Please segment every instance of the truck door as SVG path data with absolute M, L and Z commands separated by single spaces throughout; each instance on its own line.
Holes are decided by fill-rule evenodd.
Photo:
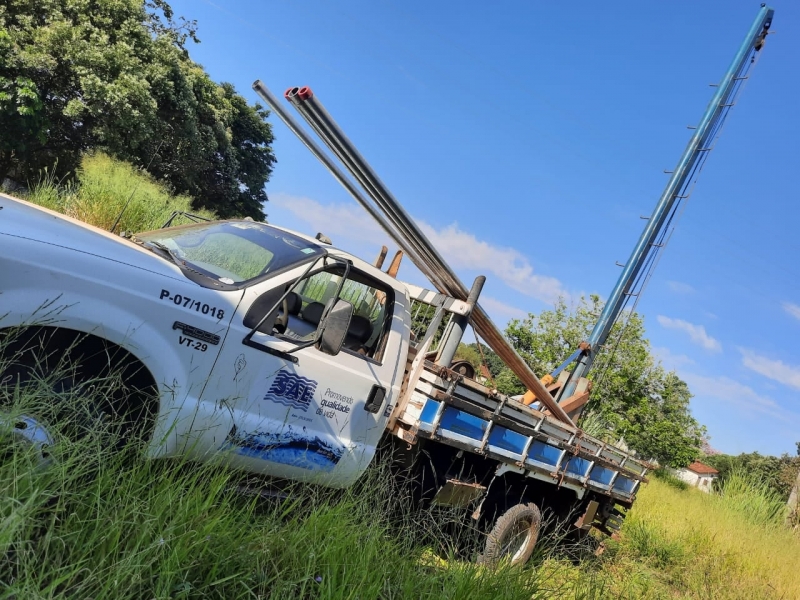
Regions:
M 401 356 L 404 318 L 404 297 L 364 272 L 351 268 L 345 279 L 342 264 L 320 265 L 297 282 L 298 272 L 276 277 L 246 290 L 213 373 L 213 387 L 220 396 L 220 405 L 231 412 L 232 427 L 218 449 L 226 451 L 233 466 L 272 476 L 325 483 L 339 488 L 350 484 L 362 473 L 373 457 L 395 397 L 399 394 L 405 355 Z M 302 344 L 314 339 L 326 303 L 339 291 L 338 296 L 354 305 L 354 314 L 342 350 L 334 357 Z M 288 288 L 292 291 L 254 335 L 249 345 L 241 342 Z

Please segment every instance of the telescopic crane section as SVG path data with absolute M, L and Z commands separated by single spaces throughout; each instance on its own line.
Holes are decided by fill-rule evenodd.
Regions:
M 655 257 L 662 246 L 676 209 L 682 200 L 687 197 L 689 187 L 702 166 L 743 83 L 747 79 L 750 68 L 755 62 L 756 54 L 762 49 L 773 19 L 774 10 L 763 3 L 759 12 L 729 67 L 726 71 L 669 180 L 632 253 L 625 265 L 586 344 L 586 350 L 582 352 L 561 396 L 563 405 L 573 395 L 580 379 L 588 373 L 598 352 L 606 341 L 613 325 L 624 309 L 628 300 L 638 295 L 646 282 L 655 264 Z

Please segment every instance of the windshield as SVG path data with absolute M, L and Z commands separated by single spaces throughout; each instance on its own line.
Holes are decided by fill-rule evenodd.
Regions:
M 137 234 L 135 240 L 168 252 L 176 262 L 224 284 L 235 285 L 325 253 L 322 248 L 299 237 L 262 223 L 233 221 L 189 225 Z

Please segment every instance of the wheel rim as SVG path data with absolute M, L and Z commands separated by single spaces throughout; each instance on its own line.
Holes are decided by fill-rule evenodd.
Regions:
M 21 415 L 16 417 L 0 416 L 0 429 L 7 431 L 10 435 L 12 444 L 18 447 L 29 449 L 34 455 L 39 466 L 46 466 L 52 463 L 54 459 L 51 453 L 51 449 L 55 444 L 54 438 L 45 425 L 30 415 Z
M 501 558 L 509 557 L 512 562 L 516 562 L 523 556 L 530 542 L 532 534 L 532 523 L 527 520 L 519 520 L 504 538 L 502 543 L 500 555 Z

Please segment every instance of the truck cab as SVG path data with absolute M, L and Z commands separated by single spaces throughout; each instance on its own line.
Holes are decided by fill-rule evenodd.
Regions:
M 243 291 L 211 372 L 196 374 L 206 380 L 196 411 L 173 405 L 174 417 L 166 419 L 181 439 L 170 445 L 174 450 L 201 456 L 222 450 L 231 465 L 264 475 L 342 487 L 350 485 L 371 462 L 402 382 L 409 337 L 408 293 L 402 284 L 361 260 L 314 239 L 267 224 L 243 221 L 188 225 L 136 235 L 135 241 L 164 248 L 185 262 L 184 266 L 199 285 L 238 287 Z M 182 338 L 193 339 L 192 322 L 188 317 Z M 196 277 L 198 271 L 211 273 L 214 277 Z

